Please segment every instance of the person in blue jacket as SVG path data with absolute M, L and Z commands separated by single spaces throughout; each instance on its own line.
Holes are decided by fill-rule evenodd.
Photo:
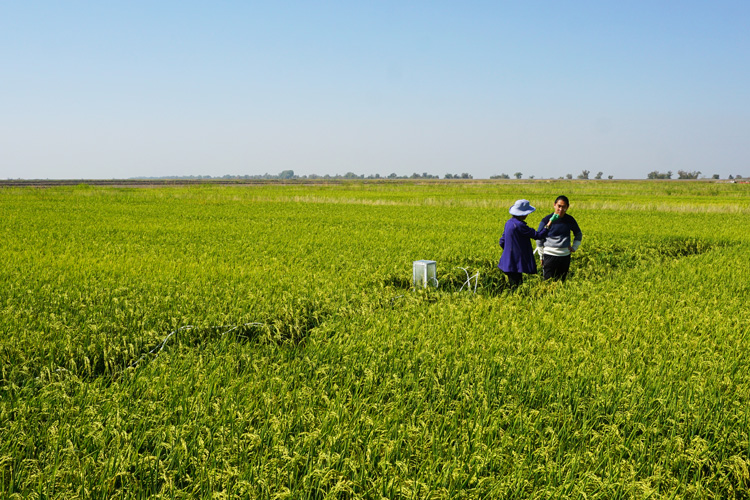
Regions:
M 525 198 L 516 201 L 509 211 L 512 216 L 505 224 L 503 234 L 498 242 L 503 250 L 498 266 L 507 276 L 510 288 L 515 289 L 523 283 L 523 273 L 534 274 L 538 271 L 531 244 L 531 240 L 537 240 L 545 238 L 551 223 L 537 231 L 528 226 L 525 221 L 526 217 L 536 210 Z

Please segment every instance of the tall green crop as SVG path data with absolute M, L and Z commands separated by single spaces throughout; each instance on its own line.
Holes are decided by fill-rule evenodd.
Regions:
M 132 189 L 90 187 L 0 190 L 0 496 L 12 498 L 211 497 L 283 498 L 742 498 L 750 486 L 748 313 L 747 236 L 743 230 L 750 192 L 745 185 L 693 182 L 536 182 L 345 183 L 325 185 L 208 186 Z M 514 199 L 525 198 L 540 209 L 527 220 L 534 227 L 560 194 L 566 194 L 585 235 L 566 284 L 530 277 L 516 293 L 510 293 L 496 265 L 501 252 L 497 242 Z M 414 290 L 410 285 L 413 260 L 437 260 L 439 289 Z M 463 287 L 468 275 L 477 275 L 474 287 Z

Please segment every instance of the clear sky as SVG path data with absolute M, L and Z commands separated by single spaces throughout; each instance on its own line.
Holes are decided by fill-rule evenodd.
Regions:
M 595 0 L 589 1 L 262 1 L 0 1 L 0 178 L 103 179 L 143 176 L 276 174 L 291 168 L 297 175 L 355 174 L 469 173 L 479 179 L 502 173 L 549 178 L 588 171 L 618 178 L 645 178 L 650 171 L 700 171 L 705 176 L 750 175 L 750 1 Z

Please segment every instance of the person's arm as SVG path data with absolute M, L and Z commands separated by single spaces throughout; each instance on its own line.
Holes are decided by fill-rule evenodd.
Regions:
M 540 259 L 543 254 L 544 243 L 546 239 L 546 237 L 544 238 L 537 238 L 536 241 L 536 246 L 539 251 Z M 537 232 L 541 232 L 545 226 L 548 222 L 548 216 L 547 216 L 540 221 Z
M 573 252 L 577 251 L 581 244 L 582 240 L 582 232 L 576 221 L 571 229 L 574 235 L 574 239 L 569 251 Z
M 542 228 L 538 231 L 534 231 L 532 228 L 525 224 L 519 227 L 520 234 L 528 238 L 537 240 L 541 240 L 545 239 L 549 230 L 550 223 L 548 222 L 547 224 L 542 226 Z

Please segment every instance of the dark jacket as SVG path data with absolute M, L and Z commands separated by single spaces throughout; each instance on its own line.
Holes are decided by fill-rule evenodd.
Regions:
M 531 239 L 542 239 L 547 236 L 548 229 L 544 228 L 537 232 L 527 225 L 525 221 L 513 217 L 506 222 L 503 233 L 499 241 L 499 243 L 503 250 L 498 266 L 503 272 L 512 272 L 533 274 L 537 272 L 537 268 L 531 244 Z
M 535 246 L 546 255 L 561 256 L 570 255 L 569 246 L 577 250 L 581 243 L 582 239 L 582 232 L 576 220 L 569 213 L 558 219 L 550 226 L 549 231 L 546 237 L 537 241 Z M 553 214 L 549 214 L 542 219 L 539 226 L 540 231 L 549 221 Z M 571 232 L 574 238 L 571 243 Z

